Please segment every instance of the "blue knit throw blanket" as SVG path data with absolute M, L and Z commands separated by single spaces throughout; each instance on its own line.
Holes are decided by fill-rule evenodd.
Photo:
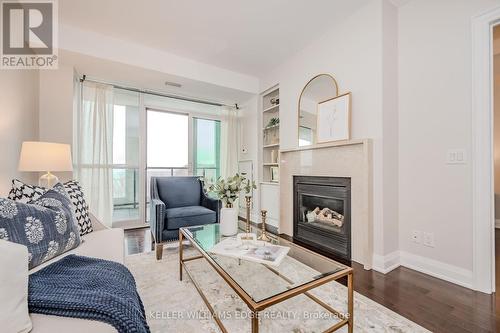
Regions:
M 121 333 L 135 332 L 140 333 L 149 333 L 150 331 L 146 321 L 144 307 L 136 289 L 135 281 L 131 273 L 124 265 L 111 261 L 74 255 L 70 255 L 29 276 L 28 304 L 30 312 L 35 313 L 100 321 L 110 324 Z

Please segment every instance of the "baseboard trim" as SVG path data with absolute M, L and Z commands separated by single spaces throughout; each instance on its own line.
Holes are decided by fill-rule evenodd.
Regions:
M 404 251 L 400 251 L 400 265 L 420 272 L 452 283 L 471 289 L 473 289 L 473 271 L 465 269 L 452 265 L 435 260 L 412 254 Z
M 376 254 L 373 255 L 373 264 L 372 269 L 376 271 L 381 273 L 386 274 L 400 266 L 400 256 L 399 251 L 394 251 L 384 256 Z
M 500 230 L 500 219 L 496 219 L 495 222 L 495 228 L 499 228 Z
M 373 270 L 381 273 L 386 274 L 398 267 L 401 266 L 429 275 L 439 279 L 459 285 L 466 288 L 473 289 L 473 274 L 471 270 L 468 270 L 452 265 L 435 260 L 420 256 L 403 251 L 394 251 L 384 256 L 380 255 L 374 254 L 373 259 Z

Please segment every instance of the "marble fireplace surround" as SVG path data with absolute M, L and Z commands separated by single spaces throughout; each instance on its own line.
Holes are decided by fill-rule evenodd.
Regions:
M 373 220 L 372 197 L 372 143 L 370 139 L 360 139 L 309 146 L 290 149 L 280 150 L 280 222 L 279 231 L 292 237 L 293 233 L 293 176 L 312 176 L 351 177 L 351 243 L 352 260 L 363 265 L 365 269 L 372 269 L 373 245 Z

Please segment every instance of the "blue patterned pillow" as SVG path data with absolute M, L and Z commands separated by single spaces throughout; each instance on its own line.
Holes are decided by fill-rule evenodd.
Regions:
M 0 198 L 0 239 L 3 239 L 28 246 L 29 258 L 29 269 L 33 268 L 48 260 L 74 248 L 80 244 L 80 237 L 72 208 L 72 204 L 62 184 L 56 184 L 53 189 L 48 191 L 36 200 L 26 203 L 16 202 L 8 199 Z

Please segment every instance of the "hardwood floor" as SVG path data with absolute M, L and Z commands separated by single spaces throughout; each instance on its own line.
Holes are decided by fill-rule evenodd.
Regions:
M 453 333 L 468 332 L 500 332 L 500 300 L 497 294 L 488 295 L 470 290 L 453 284 L 406 268 L 400 267 L 385 275 L 374 271 L 365 271 L 361 265 L 354 263 L 354 286 L 356 291 L 430 330 L 434 332 L 449 332 Z M 127 255 L 151 251 L 151 237 L 149 229 L 138 229 L 125 231 L 125 245 Z M 496 262 L 497 290 L 500 290 L 500 230 L 496 230 Z

